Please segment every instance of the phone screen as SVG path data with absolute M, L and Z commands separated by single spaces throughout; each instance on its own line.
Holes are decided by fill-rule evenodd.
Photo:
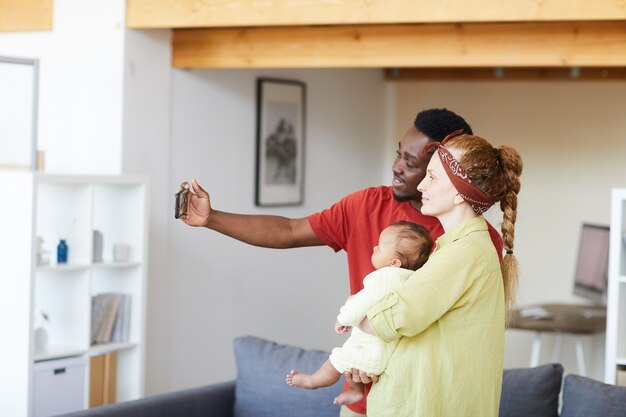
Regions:
M 183 189 L 176 193 L 175 198 L 175 219 L 179 218 L 187 213 L 188 197 L 189 189 Z

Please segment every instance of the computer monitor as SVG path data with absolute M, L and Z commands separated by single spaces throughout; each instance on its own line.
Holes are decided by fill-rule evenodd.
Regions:
M 589 224 L 583 224 L 580 237 L 580 241 L 574 283 L 574 294 L 578 295 L 591 301 L 596 304 L 606 305 L 606 296 L 608 273 L 609 233 L 609 227 Z

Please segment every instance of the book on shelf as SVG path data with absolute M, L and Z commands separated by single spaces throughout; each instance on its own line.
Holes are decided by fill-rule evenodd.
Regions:
M 100 294 L 92 297 L 92 316 L 91 339 L 92 344 L 96 344 L 101 331 L 103 320 L 104 322 L 105 315 L 111 308 L 110 304 L 112 299 L 108 295 L 104 294 Z
M 130 311 L 131 303 L 131 294 L 122 294 L 121 296 L 120 303 L 117 314 L 112 333 L 111 342 L 125 342 L 129 340 Z
M 92 297 L 92 330 L 91 334 L 92 344 L 103 344 L 113 342 L 125 342 L 129 340 L 130 315 L 131 295 L 119 293 L 106 293 L 96 295 Z

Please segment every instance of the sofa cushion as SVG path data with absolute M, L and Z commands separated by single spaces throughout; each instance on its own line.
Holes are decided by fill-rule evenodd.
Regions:
M 335 417 L 339 415 L 340 407 L 333 404 L 333 398 L 341 392 L 343 377 L 332 387 L 309 390 L 288 386 L 285 381 L 286 375 L 293 369 L 310 374 L 318 369 L 329 356 L 329 352 L 317 350 L 307 350 L 297 347 L 279 344 L 252 336 L 245 336 L 234 339 L 234 348 L 237 370 L 234 417 Z
M 499 417 L 558 417 L 559 394 L 563 375 L 563 367 L 559 364 L 548 364 L 533 368 L 513 369 L 505 370 L 503 376 L 503 384 L 500 405 Z
M 568 375 L 565 379 L 563 393 L 563 407 L 561 417 L 626 417 L 626 387 L 610 385 L 577 375 Z

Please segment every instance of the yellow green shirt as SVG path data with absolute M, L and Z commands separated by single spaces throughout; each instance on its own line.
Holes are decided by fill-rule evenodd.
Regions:
M 413 273 L 404 285 L 373 306 L 368 312 L 368 317 L 376 335 L 386 341 L 401 339 L 386 369 L 372 388 L 367 400 L 367 417 L 497 417 L 502 383 L 505 318 L 504 291 L 499 259 L 489 235 L 486 221 L 480 216 L 466 221 L 437 239 L 435 250 L 425 265 Z

